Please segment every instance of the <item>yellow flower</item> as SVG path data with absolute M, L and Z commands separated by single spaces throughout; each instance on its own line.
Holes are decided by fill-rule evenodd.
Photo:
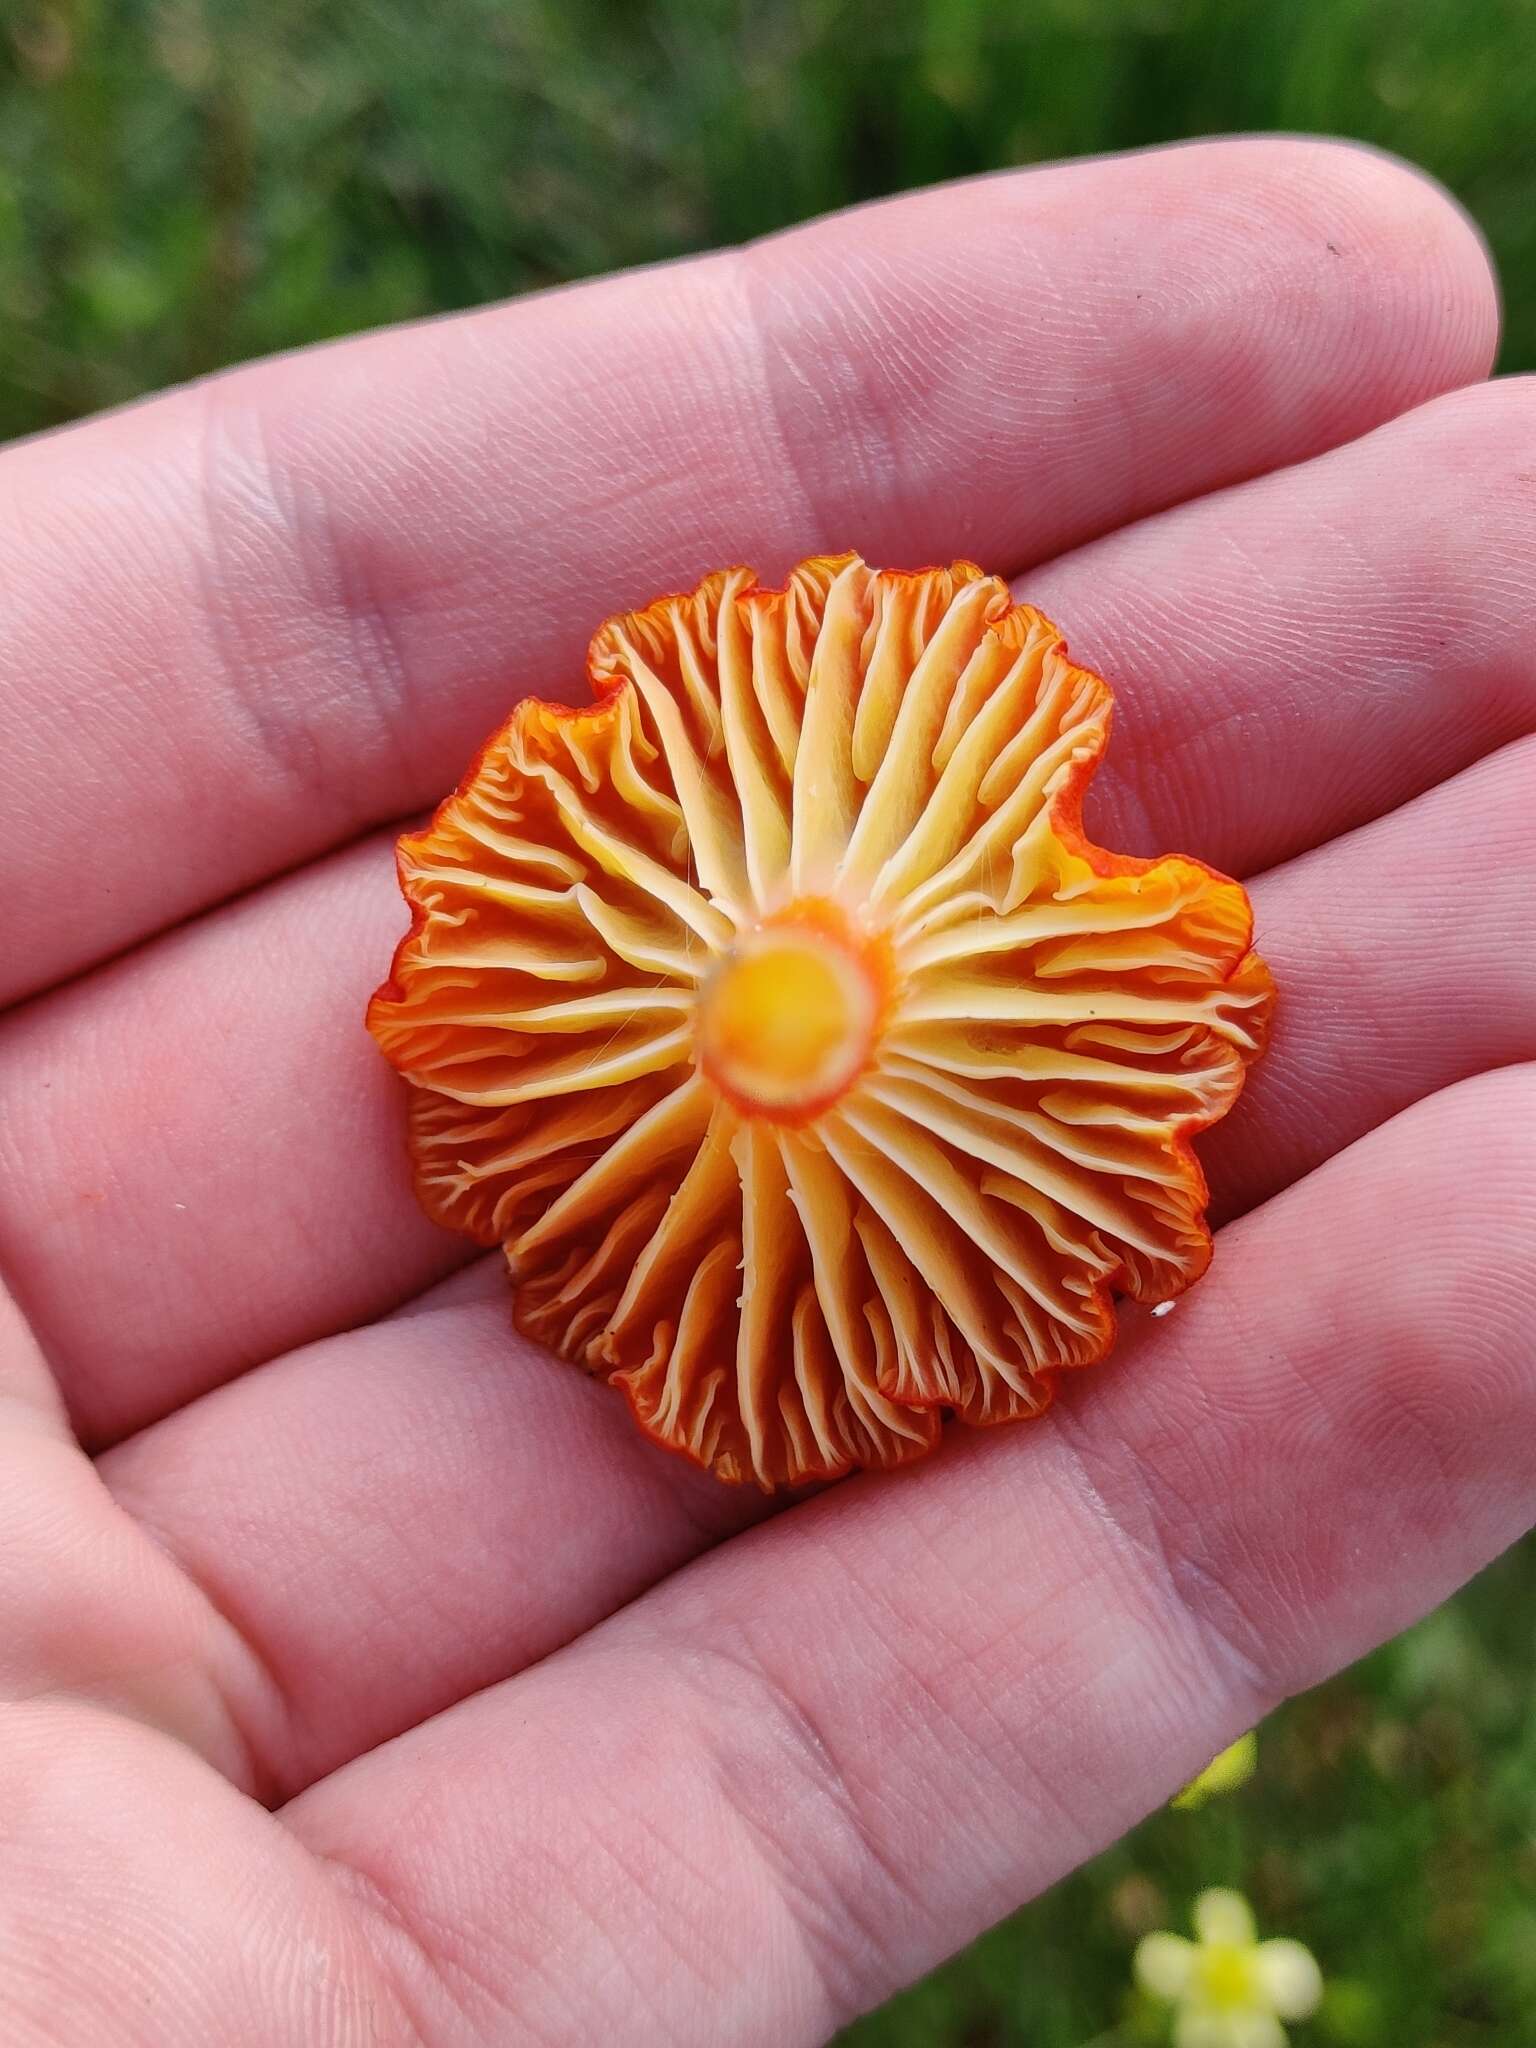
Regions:
M 1236 1791 L 1253 1776 L 1257 1767 L 1258 1752 L 1257 1731 L 1250 1731 L 1220 1753 L 1169 1802 L 1177 1810 L 1191 1810 L 1200 1807 L 1211 1798 Z
M 1151 1933 L 1139 1943 L 1134 1960 L 1135 1976 L 1144 1990 L 1174 2006 L 1173 2048 L 1285 2048 L 1287 2037 L 1282 2021 L 1308 2019 L 1316 2010 L 1322 1995 L 1322 1976 L 1314 1957 L 1300 1942 L 1283 1939 L 1258 1940 L 1252 1910 L 1240 1893 L 1212 1888 L 1197 1896 L 1192 1913 L 1196 1941 L 1168 1932 Z

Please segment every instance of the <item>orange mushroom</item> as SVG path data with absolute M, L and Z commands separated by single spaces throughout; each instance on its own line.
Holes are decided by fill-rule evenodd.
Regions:
M 420 1200 L 438 1221 L 507 1251 L 521 1330 L 622 1389 L 644 1431 L 723 1477 L 771 1487 L 906 1461 L 932 1446 L 947 1412 L 981 1425 L 1040 1414 L 1061 1369 L 1098 1360 L 1113 1342 L 1112 1294 L 1157 1303 L 1190 1285 L 1210 1260 L 1205 1184 L 1188 1139 L 1229 1109 L 1264 1042 L 1273 996 L 1242 887 L 1189 858 L 1120 858 L 1085 841 L 1079 804 L 1108 737 L 1110 689 L 1070 660 L 1056 627 L 970 563 L 912 573 L 875 571 L 853 555 L 807 560 L 775 591 L 735 568 L 603 626 L 590 648 L 591 707 L 521 703 L 426 830 L 401 839 L 398 865 L 414 922 L 368 1012 L 371 1032 L 411 1085 L 411 1141 Z

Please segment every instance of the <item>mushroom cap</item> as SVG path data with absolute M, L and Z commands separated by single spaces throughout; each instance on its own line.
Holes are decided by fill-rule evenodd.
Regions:
M 1113 1294 L 1157 1304 L 1186 1288 L 1209 1263 L 1206 1186 L 1189 1138 L 1228 1110 L 1264 1043 L 1274 996 L 1242 887 L 1194 859 L 1114 856 L 1085 840 L 1080 802 L 1108 738 L 1111 690 L 1068 657 L 1058 629 L 973 565 L 892 573 L 847 555 L 806 560 L 774 591 L 737 567 L 604 625 L 590 646 L 591 706 L 521 702 L 426 829 L 399 841 L 399 873 L 413 921 L 367 1017 L 378 1044 L 411 1084 L 410 1135 L 419 1197 L 434 1219 L 507 1252 L 522 1331 L 623 1390 L 645 1432 L 726 1478 L 772 1487 L 907 1461 L 932 1447 L 946 1413 L 980 1426 L 1040 1414 L 1062 1369 L 1099 1360 L 1114 1340 Z

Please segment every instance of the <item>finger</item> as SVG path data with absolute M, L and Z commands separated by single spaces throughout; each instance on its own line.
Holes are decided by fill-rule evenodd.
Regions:
M 643 2030 L 667 2041 L 818 2042 L 1113 1838 L 1283 1694 L 1313 1684 L 1439 1600 L 1527 1526 L 1536 1392 L 1529 1299 L 1536 1277 L 1536 1074 L 1525 1068 L 1471 1082 L 1421 1105 L 1230 1231 L 1212 1276 L 1166 1323 L 1142 1318 L 1122 1369 L 1076 1386 L 1053 1424 L 962 1443 L 911 1473 L 848 1482 L 683 1572 L 568 1651 L 346 1768 L 285 1810 L 304 1845 L 355 1869 L 415 2010 L 453 2012 L 462 2035 L 488 2040 L 509 2018 L 543 2041 L 622 2033 L 643 2001 Z M 565 2000 L 572 1982 L 585 1993 L 579 2037 Z
M 28 1435 L 37 1430 L 58 1436 L 66 1435 L 63 1408 L 40 1347 L 10 1293 L 0 1285 L 0 1424 L 19 1435 Z
M 440 794 L 513 694 L 580 691 L 582 647 L 604 615 L 734 558 L 773 574 L 817 547 L 855 545 L 896 563 L 967 551 L 1006 571 L 1169 502 L 1333 445 L 1489 368 L 1497 316 L 1486 260 L 1471 228 L 1434 187 L 1397 164 L 1339 144 L 1273 139 L 1218 143 L 998 177 L 857 210 L 751 249 L 540 297 L 508 308 L 283 359 L 13 451 L 0 469 L 8 745 L 0 769 L 0 809 L 31 870 L 0 911 L 1 996 L 39 987 L 265 875 Z
M 240 1640 L 221 1618 L 211 1615 L 180 1569 L 115 1502 L 72 1436 L 41 1352 L 12 1297 L 0 1286 L 0 1715 L 5 1718 L 6 1742 L 0 1746 L 0 1782 L 15 1753 L 16 1703 L 69 1697 L 79 1709 L 109 1708 L 170 1733 L 232 1777 L 244 1778 L 250 1756 L 228 1702 L 245 1682 L 247 1658 Z M 28 1808 L 25 1770 L 16 1785 L 0 1788 L 0 1804 L 11 1822 Z M 15 1828 L 9 1825 L 0 1847 L 0 1872 L 10 1874 Z
M 1212 497 L 1088 546 L 1027 578 L 1027 595 L 1067 628 L 1074 654 L 1116 681 L 1122 715 L 1089 819 L 1139 852 L 1185 844 L 1227 871 L 1250 875 L 1387 810 L 1536 726 L 1536 663 L 1529 629 L 1536 582 L 1530 478 L 1536 458 L 1536 379 L 1508 379 L 1443 398 L 1325 458 Z
M 284 1359 L 126 1444 L 102 1463 L 113 1490 L 246 1626 L 285 1699 L 281 1755 L 266 1760 L 274 1782 L 291 1788 L 555 1648 L 751 1511 L 645 1445 L 612 1395 L 528 1346 L 512 1332 L 499 1260 L 453 1306 Z M 1233 1116 L 1202 1142 L 1218 1216 L 1244 1211 L 1418 1098 L 1482 1068 L 1536 1058 L 1536 956 L 1524 939 L 1536 880 L 1536 743 L 1524 743 L 1369 828 L 1267 877 L 1255 889 L 1261 929 L 1284 995 L 1273 1043 Z M 538 1575 L 509 1582 L 504 1559 L 534 1554 L 548 1564 Z M 442 1596 L 445 1554 L 462 1594 Z M 634 1513 L 635 1488 L 648 1487 L 643 1516 Z
M 0 1025 L 0 1250 L 33 1276 L 29 1305 L 95 1442 L 140 1426 L 251 1362 L 386 1310 L 460 1256 L 455 1241 L 424 1229 L 405 1188 L 399 1105 L 357 1020 L 404 921 L 381 845 L 284 884 Z M 1119 608 L 1093 578 L 1059 595 L 1083 602 L 1096 657 L 1132 670 L 1092 825 L 1108 843 L 1231 855 L 1298 838 L 1307 845 L 1536 725 L 1536 502 L 1519 479 L 1536 457 L 1536 381 L 1446 398 L 1315 464 L 1143 524 L 1114 544 L 1133 603 Z M 1253 594 L 1271 637 L 1232 643 L 1248 599 L 1235 569 L 1224 589 L 1212 563 L 1261 560 L 1268 595 Z M 1202 689 L 1209 708 L 1195 770 L 1165 766 L 1194 732 Z M 1195 525 L 1172 552 L 1160 535 Z M 1047 577 L 1077 577 L 1071 558 Z
M 425 2047 L 369 1951 L 367 1932 L 336 1872 L 308 1856 L 276 1820 L 140 1711 L 110 1711 L 72 1686 L 7 1702 L 0 1758 L 0 1796 L 5 1812 L 6 1938 L 2 1981 L 6 2048 L 57 2048 L 63 2042 L 132 2048 L 371 2048 L 409 2042 Z
M 756 1489 L 728 1488 L 647 1442 L 611 1391 L 530 1344 L 512 1328 L 503 1266 L 496 1258 L 456 1276 L 399 1317 L 295 1353 L 220 1391 L 105 1455 L 97 1466 L 115 1498 L 183 1568 L 248 1645 L 243 1663 L 222 1656 L 217 1673 L 269 1785 L 282 1797 L 379 1742 L 552 1651 L 697 1554 L 770 1510 Z
M 388 838 L 380 836 L 25 1006 L 0 1025 L 0 1260 L 13 1274 L 83 1439 L 98 1445 L 308 1338 L 373 1319 L 474 1255 L 476 1247 L 428 1222 L 409 1184 L 400 1088 L 363 1028 L 365 1002 L 400 933 L 401 909 Z
M 1250 1209 L 1423 1096 L 1483 1071 L 1536 1058 L 1536 949 L 1530 944 L 1536 881 L 1536 740 L 1526 738 L 1388 816 L 1259 878 L 1252 891 L 1262 943 L 1284 995 L 1269 1055 L 1253 1069 L 1238 1105 L 1199 1142 L 1217 1222 Z

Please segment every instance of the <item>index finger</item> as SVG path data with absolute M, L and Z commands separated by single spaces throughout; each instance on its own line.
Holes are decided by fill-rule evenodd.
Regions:
M 1129 1356 L 1035 1427 L 952 1444 L 922 1467 L 849 1481 L 691 1565 L 570 1647 L 346 1766 L 283 1809 L 301 1841 L 358 1874 L 381 1943 L 416 2011 L 448 2013 L 454 1992 L 543 2040 L 622 2038 L 639 1986 L 655 2038 L 676 2042 L 818 2042 L 1111 1840 L 1285 1693 L 1311 1685 L 1401 1627 L 1513 1540 L 1530 1521 L 1529 1446 L 1536 1396 L 1523 1308 L 1536 1271 L 1533 1070 L 1509 1069 L 1424 1102 L 1227 1232 L 1226 1256 L 1166 1324 L 1138 1319 Z M 582 1987 L 584 2031 L 572 2032 L 570 1986 Z
M 0 1001 L 34 989 L 441 792 L 513 697 L 580 693 L 584 640 L 605 614 L 737 559 L 772 575 L 819 547 L 852 547 L 898 565 L 966 553 L 1003 574 L 1170 502 L 1325 449 L 1489 367 L 1496 321 L 1493 287 L 1478 239 L 1438 190 L 1400 165 L 1341 144 L 1272 139 L 1214 143 L 999 176 L 853 211 L 757 246 L 280 360 L 14 450 L 0 462 L 0 688 L 8 702 L 0 806 L 28 868 L 0 905 Z

